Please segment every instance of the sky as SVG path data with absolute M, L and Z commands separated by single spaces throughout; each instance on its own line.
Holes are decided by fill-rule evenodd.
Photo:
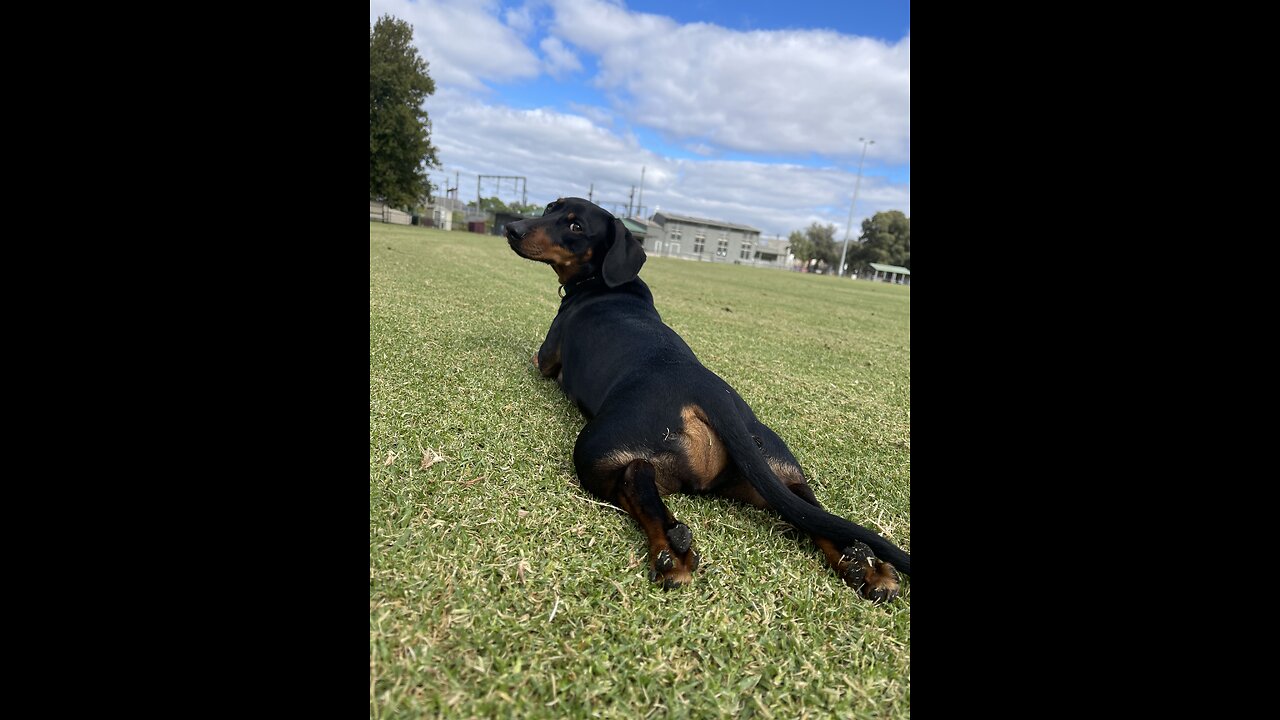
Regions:
M 910 29 L 908 0 L 720 0 L 370 0 L 370 23 L 387 13 L 408 22 L 437 91 L 425 103 L 441 167 L 429 173 L 439 187 L 460 173 L 460 198 L 474 201 L 478 175 L 524 176 L 528 202 L 541 205 L 560 197 L 587 197 L 620 216 L 643 203 L 645 217 L 660 211 L 750 225 L 769 237 L 803 229 L 813 222 L 837 226 L 836 240 L 844 239 L 854 187 L 853 238 L 862 220 L 878 211 L 899 210 L 910 216 Z M 522 199 L 513 180 L 483 179 L 480 193 L 510 202 Z

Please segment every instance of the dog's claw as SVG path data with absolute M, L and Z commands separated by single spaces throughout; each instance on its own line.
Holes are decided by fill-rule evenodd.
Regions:
M 685 586 L 691 582 L 691 575 L 700 565 L 700 557 L 696 550 L 692 550 L 692 531 L 683 523 L 678 523 L 665 532 L 666 546 L 660 545 L 653 555 L 649 573 L 649 580 L 660 584 L 664 590 Z
M 840 572 L 842 579 L 867 599 L 876 603 L 889 602 L 897 597 L 900 586 L 896 571 L 892 565 L 876 558 L 870 548 L 864 544 L 856 542 L 842 550 L 842 560 L 845 564 Z
M 674 561 L 669 551 L 665 550 L 660 551 L 655 560 L 655 567 L 660 572 L 666 572 L 670 570 L 674 567 Z

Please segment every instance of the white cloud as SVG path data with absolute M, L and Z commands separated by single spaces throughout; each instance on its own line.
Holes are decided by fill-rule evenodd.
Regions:
M 723 147 L 748 152 L 781 153 L 814 153 L 845 158 L 861 152 L 860 136 L 876 139 L 867 156 L 890 162 L 909 162 L 910 98 L 910 37 L 893 44 L 821 30 L 737 31 L 702 23 L 680 25 L 668 18 L 636 12 L 598 0 L 552 0 L 555 15 L 549 31 L 571 45 L 600 56 L 599 87 L 617 93 L 616 102 L 626 104 L 633 122 L 674 135 L 704 137 Z
M 581 70 L 582 66 L 576 55 L 557 38 L 548 36 L 541 41 L 540 46 L 546 59 L 546 71 L 554 77 L 560 78 L 571 72 Z
M 843 234 L 856 174 L 840 169 L 721 160 L 666 159 L 643 148 L 633 137 L 620 135 L 586 117 L 543 109 L 519 110 L 486 104 L 453 92 L 427 101 L 433 122 L 433 140 L 445 169 L 432 173 L 437 182 L 461 172 L 461 198 L 474 198 L 476 174 L 526 176 L 529 202 L 542 204 L 561 196 L 587 196 L 593 189 L 595 201 L 611 210 L 622 212 L 634 187 L 639 202 L 641 166 L 645 166 L 643 201 L 650 214 L 658 207 L 674 212 L 750 225 L 771 236 L 802 229 L 812 222 L 837 225 L 839 239 Z M 910 215 L 909 187 L 889 184 L 879 177 L 864 175 L 855 212 L 854 233 L 862 219 L 879 210 L 899 209 Z M 500 195 L 507 200 L 516 199 L 509 181 Z M 496 187 L 486 180 L 483 195 L 493 195 Z
M 877 211 L 897 209 L 910 215 L 910 184 L 893 184 L 875 171 L 885 162 L 909 162 L 909 37 L 895 44 L 823 31 L 734 31 L 707 24 L 680 25 L 670 18 L 639 13 L 600 0 L 550 0 L 532 0 L 504 11 L 495 0 L 371 0 L 371 21 L 386 13 L 409 21 L 438 90 L 425 104 L 433 123 L 432 136 L 444 168 L 431 173 L 437 184 L 461 171 L 461 198 L 474 197 L 477 174 L 528 177 L 528 202 L 544 203 L 561 196 L 588 196 L 612 211 L 622 212 L 634 186 L 639 201 L 640 170 L 646 167 L 642 199 L 650 214 L 658 207 L 674 212 L 750 225 L 771 236 L 802 229 L 812 222 L 835 225 L 843 239 L 861 137 L 873 138 L 855 212 L 854 227 Z M 614 102 L 609 108 L 569 101 L 569 111 L 547 108 L 522 110 L 489 103 L 488 83 L 581 72 L 586 54 L 598 57 L 599 74 L 594 80 Z M 821 168 L 723 159 L 724 150 L 825 155 L 841 167 Z M 700 155 L 692 159 L 666 158 L 644 148 L 631 128 L 655 128 L 672 144 Z M 515 200 L 509 180 L 498 195 Z M 535 50 L 530 47 L 544 28 L 550 31 Z M 495 194 L 494 185 L 485 185 L 484 194 Z
M 437 85 L 450 84 L 474 90 L 484 90 L 484 80 L 508 80 L 537 77 L 542 64 L 512 28 L 497 19 L 498 3 L 493 0 L 424 0 L 417 2 L 402 0 L 370 0 L 370 22 L 374 22 L 384 14 L 392 15 L 411 24 L 414 28 L 415 44 L 429 64 L 429 73 Z
M 537 2 L 527 2 L 518 8 L 509 8 L 504 13 L 504 20 L 507 26 L 522 36 L 527 36 L 533 33 L 535 26 L 535 22 L 533 14 L 536 6 L 542 4 Z

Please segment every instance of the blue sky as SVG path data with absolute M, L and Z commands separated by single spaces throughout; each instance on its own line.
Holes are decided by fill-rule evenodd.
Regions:
M 836 225 L 843 237 L 864 138 L 869 139 L 853 224 L 879 210 L 910 211 L 910 43 L 908 2 L 855 2 L 660 0 L 370 0 L 370 20 L 388 13 L 413 24 L 418 51 L 428 62 L 438 90 L 426 103 L 442 168 L 431 175 L 438 184 L 460 175 L 462 198 L 475 197 L 477 174 L 526 176 L 529 202 L 544 203 L 561 196 L 593 194 L 598 203 L 621 215 L 633 188 L 639 194 L 643 166 L 645 215 L 661 210 L 752 225 L 768 235 L 786 234 L 815 222 Z M 481 194 L 519 200 L 512 185 L 486 180 Z

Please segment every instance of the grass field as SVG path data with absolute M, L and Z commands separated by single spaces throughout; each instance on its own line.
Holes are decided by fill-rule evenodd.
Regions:
M 570 455 L 583 419 L 552 382 L 541 379 L 529 363 L 558 307 L 555 276 L 548 267 L 516 257 L 498 237 L 370 223 L 370 717 L 619 717 L 901 718 L 910 716 L 910 579 L 901 598 L 886 606 L 870 605 L 838 579 L 809 540 L 769 513 L 711 497 L 670 496 L 667 504 L 692 530 L 703 561 L 691 587 L 665 592 L 648 582 L 644 537 L 627 516 L 595 502 L 577 484 Z M 826 508 L 882 533 L 910 552 L 910 289 L 902 286 L 651 257 L 642 271 L 664 320 L 685 338 L 703 363 L 726 379 L 793 450 Z

